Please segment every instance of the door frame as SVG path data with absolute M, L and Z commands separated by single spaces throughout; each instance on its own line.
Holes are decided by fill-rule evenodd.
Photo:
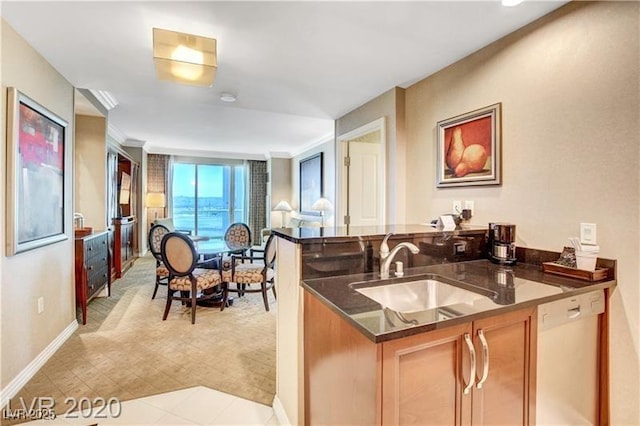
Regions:
M 341 135 L 337 136 L 336 151 L 336 176 L 337 182 L 336 187 L 339 192 L 336 198 L 336 226 L 344 225 L 344 218 L 347 214 L 348 204 L 347 195 L 348 191 L 347 168 L 344 160 L 348 151 L 348 143 L 352 140 L 365 135 L 376 131 L 380 131 L 380 141 L 379 145 L 380 155 L 379 185 L 382 193 L 379 199 L 379 205 L 382 217 L 382 224 L 386 224 L 386 120 L 384 116 L 378 119 L 364 125 Z

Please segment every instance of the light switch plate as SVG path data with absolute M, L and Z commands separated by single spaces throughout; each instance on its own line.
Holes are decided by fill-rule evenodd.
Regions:
M 471 210 L 472 216 L 474 213 L 474 201 L 472 200 L 465 200 L 464 203 L 464 209 L 468 209 Z
M 596 232 L 597 234 L 596 223 L 580 223 L 580 240 L 581 244 L 585 244 L 596 245 L 597 243 Z

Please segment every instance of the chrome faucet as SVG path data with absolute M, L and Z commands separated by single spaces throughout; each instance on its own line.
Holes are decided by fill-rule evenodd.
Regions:
M 409 242 L 402 242 L 397 245 L 390 251 L 387 242 L 389 238 L 394 234 L 388 233 L 384 238 L 380 246 L 380 275 L 382 279 L 389 278 L 389 271 L 390 265 L 396 255 L 401 249 L 406 248 L 410 250 L 414 254 L 419 253 L 419 248 L 413 244 Z

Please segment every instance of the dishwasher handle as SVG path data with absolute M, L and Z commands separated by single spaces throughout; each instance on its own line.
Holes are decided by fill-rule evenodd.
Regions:
M 567 318 L 572 319 L 574 319 L 580 316 L 581 312 L 580 305 L 576 306 L 567 310 Z

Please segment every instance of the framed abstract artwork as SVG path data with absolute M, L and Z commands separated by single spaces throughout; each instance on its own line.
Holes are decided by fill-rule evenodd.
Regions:
M 436 177 L 437 187 L 456 187 L 463 186 L 496 185 L 501 184 L 501 103 L 496 104 L 437 122 L 437 160 Z
M 323 196 L 323 152 L 317 154 L 300 161 L 300 182 L 299 186 L 300 208 L 300 212 L 305 214 L 318 215 L 318 212 L 312 210 L 311 207 L 317 200 Z
M 65 232 L 65 163 L 67 122 L 14 88 L 8 88 L 7 129 L 7 254 L 11 255 L 67 239 Z

